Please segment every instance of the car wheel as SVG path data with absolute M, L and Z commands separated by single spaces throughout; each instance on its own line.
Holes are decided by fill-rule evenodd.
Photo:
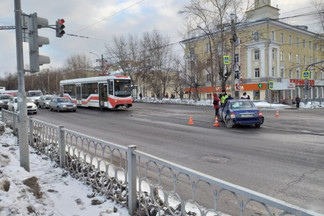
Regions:
M 260 128 L 261 126 L 261 124 L 255 124 L 256 129 L 257 128 Z
M 234 121 L 231 119 L 226 119 L 225 122 L 226 127 L 228 128 L 232 128 L 234 125 Z
M 60 112 L 60 107 L 57 107 L 57 112 Z

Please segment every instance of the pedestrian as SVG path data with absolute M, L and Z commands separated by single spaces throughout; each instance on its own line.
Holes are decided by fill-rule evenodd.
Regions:
M 215 117 L 218 116 L 219 112 L 219 106 L 220 100 L 215 92 L 213 95 L 214 96 L 213 103 L 215 111 Z
M 221 106 L 223 106 L 225 102 L 225 101 L 228 96 L 226 93 L 226 90 L 223 89 L 221 95 L 220 94 Z
M 139 94 L 140 100 L 142 100 L 142 93 Z
M 229 94 L 227 98 L 226 97 L 225 102 L 229 100 L 235 99 L 230 95 L 232 94 Z
M 243 99 L 248 99 L 249 101 L 250 97 L 250 96 L 246 94 L 248 93 L 244 92 L 242 97 L 240 98 Z
M 297 97 L 295 99 L 296 104 L 296 108 L 299 108 L 300 102 L 300 98 L 297 94 Z

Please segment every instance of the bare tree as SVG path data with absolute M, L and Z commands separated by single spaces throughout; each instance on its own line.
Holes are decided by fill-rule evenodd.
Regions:
M 210 55 L 209 59 L 210 63 L 210 69 L 211 79 L 212 87 L 214 82 L 216 82 L 217 78 L 216 74 L 221 82 L 222 89 L 225 89 L 226 81 L 230 76 L 232 72 L 231 70 L 225 68 L 223 61 L 223 56 L 229 52 L 229 42 L 231 42 L 227 39 L 232 37 L 226 37 L 226 34 L 229 34 L 229 30 L 230 14 L 233 13 L 237 15 L 243 10 L 243 0 L 191 0 L 190 3 L 179 12 L 186 15 L 187 19 L 190 19 L 195 26 L 192 26 L 193 29 L 199 29 L 203 31 L 208 38 L 210 45 Z M 248 9 L 250 4 L 249 1 L 245 5 Z M 214 70 L 218 72 L 214 74 Z
M 323 1 L 319 0 L 312 0 L 312 4 L 315 8 L 319 16 L 320 24 L 322 28 L 322 34 L 324 31 L 324 5 Z

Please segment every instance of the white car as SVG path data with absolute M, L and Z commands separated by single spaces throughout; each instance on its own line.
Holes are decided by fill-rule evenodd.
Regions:
M 18 110 L 18 99 L 17 97 L 13 97 L 8 103 L 8 110 L 17 112 Z M 37 114 L 37 105 L 33 102 L 31 100 L 27 99 L 27 111 L 28 113 Z

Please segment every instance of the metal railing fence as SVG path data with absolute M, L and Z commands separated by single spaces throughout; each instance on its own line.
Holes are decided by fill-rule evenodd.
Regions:
M 136 145 L 126 147 L 84 135 L 80 133 L 66 129 L 62 126 L 58 126 L 30 118 L 29 123 L 29 142 L 32 147 L 46 155 L 66 169 L 74 177 L 93 187 L 98 192 L 127 207 L 131 215 L 171 215 L 176 216 L 189 215 L 214 216 L 226 213 L 232 215 L 266 215 L 271 216 L 275 215 L 320 216 L 321 214 L 304 209 L 298 207 L 268 196 L 216 178 L 182 166 L 145 153 L 136 149 Z M 19 122 L 17 114 L 3 109 L 2 114 L 2 121 L 15 130 Z

